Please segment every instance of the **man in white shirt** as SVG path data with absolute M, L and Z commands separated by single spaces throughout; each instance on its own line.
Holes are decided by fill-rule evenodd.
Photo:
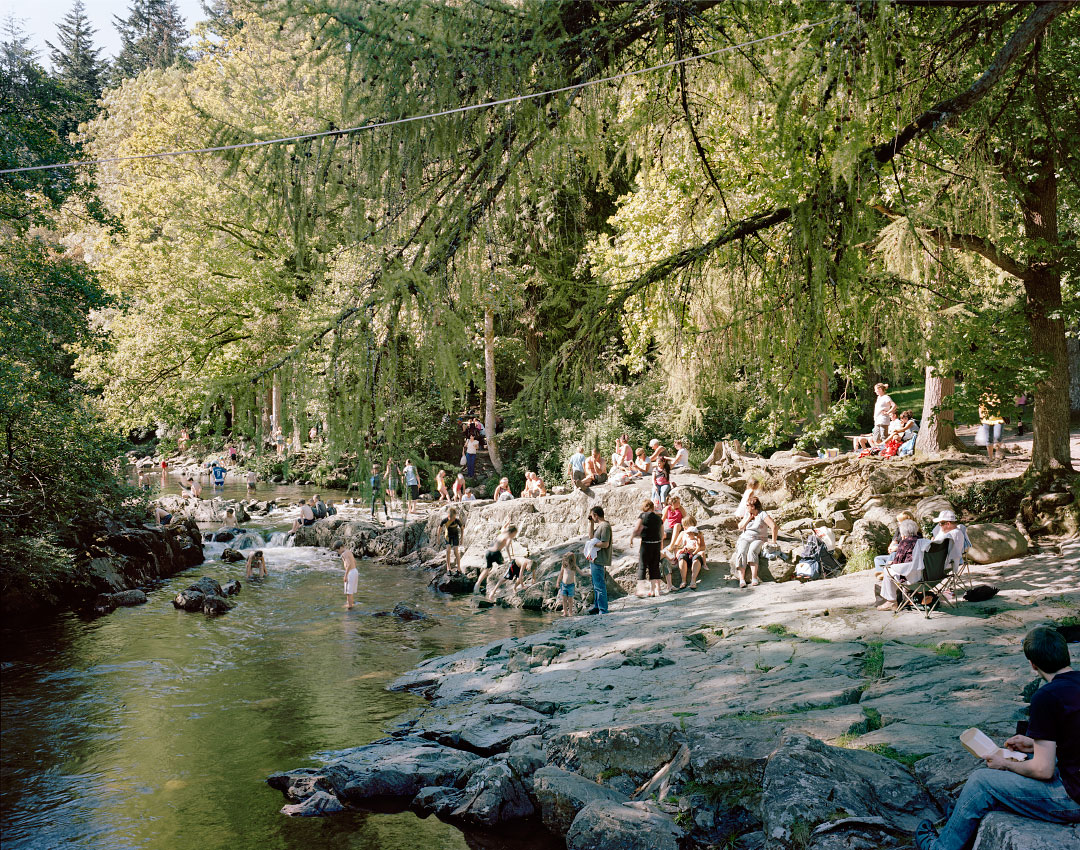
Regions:
M 932 538 L 935 542 L 948 539 L 951 543 L 946 565 L 952 572 L 956 572 L 962 564 L 963 554 L 968 544 L 964 529 L 958 525 L 956 514 L 950 510 L 942 510 L 933 521 L 938 524 L 934 531 Z

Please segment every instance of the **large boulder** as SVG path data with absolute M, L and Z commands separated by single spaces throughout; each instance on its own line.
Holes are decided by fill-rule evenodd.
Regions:
M 602 776 L 625 776 L 630 778 L 636 786 L 653 776 L 659 768 L 671 761 L 681 745 L 677 727 L 670 723 L 656 723 L 606 727 L 583 730 L 556 735 L 547 743 L 548 762 L 585 776 L 598 779 Z
M 779 743 L 783 731 L 777 724 L 758 721 L 723 720 L 704 728 L 696 729 L 690 735 L 688 742 L 691 755 L 690 766 L 694 780 L 703 785 L 717 786 L 742 783 L 761 784 L 768 759 Z
M 469 769 L 481 757 L 416 738 L 386 739 L 346 751 L 341 757 L 323 768 L 277 773 L 267 779 L 267 783 L 295 801 L 302 801 L 319 789 L 331 791 L 340 801 L 358 804 L 374 801 L 409 801 L 423 788 L 431 786 L 457 787 Z
M 589 803 L 579 812 L 566 835 L 567 850 L 680 850 L 687 844 L 687 834 L 672 818 L 648 803 L 624 803 L 602 800 Z
M 131 589 L 115 593 L 110 595 L 110 602 L 113 607 L 121 607 L 134 606 L 144 604 L 148 601 L 146 594 L 143 590 L 136 588 Z
M 189 611 L 201 611 L 207 595 L 197 590 L 187 589 L 182 591 L 174 598 L 173 605 L 178 609 Z
M 945 497 L 941 495 L 933 495 L 921 499 L 917 504 L 914 511 L 915 517 L 921 526 L 929 522 L 933 522 L 934 518 L 942 511 L 955 511 L 953 504 Z
M 478 826 L 489 828 L 511 820 L 533 816 L 535 808 L 521 779 L 503 757 L 491 759 L 472 774 L 462 792 L 459 805 L 449 814 L 455 819 Z
M 892 537 L 887 525 L 877 520 L 862 518 L 854 523 L 846 544 L 846 552 L 849 556 L 858 553 L 866 552 L 874 555 L 885 554 Z
M 1028 550 L 1027 541 L 1014 526 L 998 523 L 985 523 L 966 526 L 971 545 L 967 552 L 967 557 L 977 564 L 987 564 L 1024 556 Z
M 801 825 L 851 818 L 881 818 L 884 827 L 912 834 L 922 819 L 936 820 L 939 814 L 930 796 L 899 763 L 873 752 L 834 747 L 800 734 L 787 734 L 769 759 L 764 772 L 762 812 L 769 847 L 791 848 Z
M 589 803 L 603 801 L 619 803 L 626 802 L 628 798 L 615 790 L 591 781 L 579 775 L 549 764 L 537 770 L 533 777 L 534 796 L 539 806 L 541 819 L 546 827 L 557 835 L 565 835 L 579 812 Z
M 1059 825 L 1026 818 L 1003 812 L 992 812 L 982 820 L 973 850 L 1080 850 L 1080 825 Z

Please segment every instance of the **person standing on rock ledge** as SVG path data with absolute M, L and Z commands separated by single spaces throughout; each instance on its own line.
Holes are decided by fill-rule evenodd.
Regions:
M 601 505 L 592 506 L 588 517 L 590 542 L 595 550 L 591 563 L 591 576 L 594 593 L 594 605 L 587 613 L 594 615 L 608 612 L 608 605 L 606 585 L 606 569 L 611 563 L 611 550 L 612 532 L 611 525 L 604 518 L 604 510 Z
M 1005 758 L 1000 750 L 985 760 L 987 768 L 975 770 L 968 779 L 939 837 L 929 821 L 923 821 L 916 830 L 916 850 L 964 850 L 971 846 L 983 817 L 993 811 L 1007 811 L 1028 818 L 1062 824 L 1080 823 L 1080 672 L 1071 670 L 1068 643 L 1057 630 L 1039 626 L 1028 633 L 1023 642 L 1023 651 L 1032 668 L 1045 683 L 1031 697 L 1027 735 L 1018 734 L 1005 741 L 1005 749 L 1032 755 L 1022 762 Z
M 663 530 L 662 517 L 654 511 L 654 503 L 650 500 L 644 500 L 641 504 L 641 513 L 631 536 L 631 543 L 640 536 L 641 539 L 637 580 L 639 584 L 647 580 L 650 584 L 650 589 L 646 596 L 660 597 L 662 579 L 660 562 Z

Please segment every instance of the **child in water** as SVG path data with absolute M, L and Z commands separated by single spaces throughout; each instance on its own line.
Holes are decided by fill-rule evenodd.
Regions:
M 346 610 L 352 609 L 354 605 L 354 597 L 357 590 L 358 580 L 358 574 L 354 553 L 341 541 L 334 546 L 333 551 L 340 555 L 345 570 L 344 581 L 344 591 L 346 598 Z
M 574 600 L 576 583 L 576 577 L 587 575 L 578 566 L 576 555 L 570 551 L 562 557 L 558 582 L 558 599 L 561 603 L 564 618 L 574 616 L 575 608 Z

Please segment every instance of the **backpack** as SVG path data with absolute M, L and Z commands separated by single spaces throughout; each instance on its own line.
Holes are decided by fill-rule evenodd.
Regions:
M 795 578 L 802 581 L 817 580 L 821 578 L 820 562 L 816 559 L 811 560 L 807 559 L 800 559 L 796 565 L 795 572 Z

